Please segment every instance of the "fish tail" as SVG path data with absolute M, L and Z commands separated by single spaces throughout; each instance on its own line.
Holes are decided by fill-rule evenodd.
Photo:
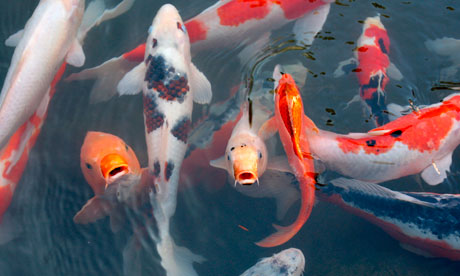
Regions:
M 278 231 L 263 239 L 255 244 L 262 247 L 272 247 L 281 245 L 290 240 L 293 236 L 297 234 L 309 217 L 311 213 L 314 204 L 315 196 L 315 191 L 314 180 L 309 177 L 303 177 L 300 182 L 300 185 L 302 197 L 301 208 L 297 218 L 291 225 L 287 226 L 281 226 L 273 224 L 273 227 Z

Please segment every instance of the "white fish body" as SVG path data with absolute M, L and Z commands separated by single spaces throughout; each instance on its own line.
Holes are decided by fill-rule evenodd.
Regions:
M 76 37 L 82 20 L 85 0 L 41 0 L 27 23 L 24 30 L 17 33 L 9 38 L 5 43 L 9 46 L 17 45 L 0 96 L 0 148 L 2 148 L 11 136 L 33 113 L 45 95 L 54 76 L 66 57 L 69 63 L 78 66 L 84 65 L 84 56 Z
M 305 258 L 303 254 L 299 249 L 294 248 L 290 248 L 273 255 L 272 257 L 265 258 L 256 263 L 255 265 L 244 272 L 241 276 L 254 276 L 258 275 L 271 276 L 299 276 L 303 273 L 305 265 Z

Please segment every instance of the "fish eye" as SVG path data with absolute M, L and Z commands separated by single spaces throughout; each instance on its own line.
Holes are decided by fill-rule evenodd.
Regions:
M 187 31 L 185 25 L 184 25 L 179 22 L 177 22 L 177 28 L 181 30 L 185 33 L 187 33 Z
M 85 163 L 85 164 L 88 169 L 92 169 L 92 167 L 89 163 Z
M 227 160 L 230 161 L 230 155 L 227 155 Z
M 262 154 L 263 153 L 259 152 L 259 159 L 262 159 Z
M 129 150 L 129 146 L 128 148 L 127 144 L 125 144 L 125 149 L 128 153 Z

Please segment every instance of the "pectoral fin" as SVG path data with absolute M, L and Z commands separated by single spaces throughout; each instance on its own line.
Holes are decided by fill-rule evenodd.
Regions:
M 335 78 L 343 76 L 345 73 L 349 73 L 350 72 L 357 67 L 357 62 L 356 58 L 353 57 L 346 60 L 340 62 L 337 69 L 334 71 L 333 75 Z
M 24 29 L 20 30 L 14 34 L 7 38 L 6 42 L 5 40 L 5 45 L 9 47 L 16 47 L 19 43 L 19 42 L 22 38 L 24 33 Z
M 212 96 L 211 84 L 210 83 L 202 72 L 197 69 L 194 64 L 191 64 L 190 69 L 190 80 L 189 78 L 191 89 L 192 87 L 194 100 L 196 103 L 203 104 L 207 104 L 211 102 Z
M 284 172 L 292 173 L 292 170 L 286 157 L 287 156 L 276 156 L 274 157 L 270 157 L 268 161 L 267 168 L 267 169 L 272 170 Z
M 142 63 L 140 63 L 125 75 L 118 84 L 117 89 L 120 96 L 123 95 L 134 95 L 138 93 L 142 90 L 142 86 L 144 81 L 146 69 L 146 65 L 143 61 Z
M 387 69 L 387 73 L 389 77 L 397 81 L 398 81 L 402 80 L 403 76 L 402 74 L 396 66 L 392 63 L 390 63 L 390 65 Z
M 214 167 L 219 168 L 226 170 L 227 170 L 226 163 L 225 155 L 217 159 L 213 160 L 210 161 L 210 165 Z
M 293 28 L 293 31 L 297 40 L 307 45 L 311 45 L 316 35 L 322 28 L 327 18 L 330 8 L 330 4 L 324 4 L 317 9 L 308 13 L 301 18 L 297 19 L 295 24 Z
M 78 224 L 85 224 L 92 223 L 108 215 L 113 208 L 111 203 L 107 200 L 98 196 L 94 196 L 96 197 L 91 198 L 73 218 L 74 222 Z
M 66 57 L 66 62 L 71 65 L 77 67 L 82 67 L 85 62 L 85 57 L 81 44 L 75 39 Z
M 276 125 L 276 121 L 275 117 L 272 117 L 269 119 L 264 123 L 263 123 L 258 132 L 258 135 L 262 140 L 266 140 L 270 138 L 277 133 L 278 129 Z
M 421 175 L 425 182 L 426 182 L 430 185 L 437 185 L 443 182 L 444 180 L 447 176 L 447 172 L 450 171 L 450 167 L 452 160 L 452 153 L 450 153 L 441 159 L 436 161 L 433 161 L 433 163 L 423 171 Z

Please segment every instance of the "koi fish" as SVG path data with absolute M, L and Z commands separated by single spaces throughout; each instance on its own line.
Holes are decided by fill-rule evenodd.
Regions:
M 389 122 L 388 114 L 383 111 L 387 110 L 385 99 L 385 88 L 389 80 L 388 74 L 393 78 L 397 80 L 403 79 L 398 69 L 391 63 L 388 55 L 390 48 L 390 41 L 386 30 L 381 22 L 379 15 L 373 17 L 369 17 L 365 20 L 362 33 L 357 42 L 357 47 L 355 51 L 355 57 L 340 63 L 338 68 L 334 73 L 335 78 L 343 74 L 343 67 L 353 64 L 357 66 L 353 70 L 357 75 L 360 86 L 360 98 L 367 106 L 370 112 L 375 118 L 376 125 L 380 126 Z
M 305 128 L 312 153 L 330 169 L 352 178 L 368 182 L 378 183 L 422 172 L 421 176 L 428 184 L 433 185 L 441 183 L 446 177 L 452 161 L 452 153 L 459 144 L 460 124 L 460 94 L 453 94 L 448 96 L 441 102 L 416 110 L 389 123 L 366 133 L 351 133 L 347 135 L 336 134 L 328 131 L 319 130 L 309 118 L 305 116 L 305 120 L 310 126 Z
M 301 97 L 295 82 L 290 75 L 281 73 L 279 66 L 275 66 L 274 78 L 278 80 L 278 84 L 275 94 L 275 116 L 266 121 L 259 131 L 260 136 L 266 138 L 278 132 L 289 162 L 291 168 L 299 183 L 301 195 L 301 208 L 295 222 L 289 226 L 285 227 L 273 225 L 278 231 L 265 239 L 257 243 L 259 246 L 270 247 L 280 245 L 286 242 L 296 234 L 307 220 L 312 210 L 315 194 L 315 172 L 313 160 L 310 154 L 310 149 L 304 129 L 310 126 L 304 120 L 305 116 Z
M 247 60 L 247 57 L 256 52 L 262 47 L 268 43 L 271 31 L 279 28 L 295 20 L 293 31 L 297 40 L 305 44 L 310 45 L 317 33 L 321 30 L 329 12 L 331 0 L 314 0 L 310 1 L 298 0 L 280 0 L 276 1 L 254 0 L 223 0 L 216 3 L 185 23 L 190 39 L 192 54 L 213 49 L 234 48 L 241 46 L 245 47 L 239 55 L 241 60 Z M 144 59 L 146 44 L 142 44 L 118 57 L 113 58 L 96 67 L 84 70 L 68 77 L 68 81 L 91 79 L 97 79 L 90 95 L 90 102 L 94 103 L 110 99 L 116 90 L 115 86 L 126 73 Z
M 169 233 L 169 221 L 175 211 L 180 168 L 187 148 L 187 142 L 191 124 L 191 117 L 194 101 L 202 104 L 211 102 L 212 93 L 210 83 L 191 61 L 189 38 L 184 24 L 176 8 L 169 4 L 165 4 L 158 11 L 149 30 L 145 53 L 145 60 L 125 75 L 118 85 L 117 89 L 120 95 L 130 95 L 143 91 L 143 101 L 145 132 L 148 152 L 148 168 L 151 178 L 150 183 L 152 188 L 150 198 L 153 209 L 153 213 L 158 225 L 159 238 L 157 238 L 157 249 L 162 261 L 163 268 L 171 275 L 196 275 L 191 262 L 202 260 L 186 249 L 176 246 Z
M 157 13 L 150 28 L 145 55 L 145 60 L 124 76 L 118 85 L 119 95 L 130 95 L 143 91 L 145 132 L 148 150 L 149 164 L 149 169 L 160 186 L 160 193 L 165 196 L 176 192 L 180 168 L 187 145 L 187 140 L 191 124 L 191 115 L 194 101 L 202 104 L 210 102 L 212 95 L 210 83 L 202 73 L 195 67 L 191 61 L 189 40 L 186 29 L 178 12 L 174 6 L 168 4 L 161 7 Z M 170 210 L 174 213 L 174 207 Z
M 227 143 L 224 156 L 211 161 L 209 165 L 226 170 L 234 183 L 234 188 L 239 192 L 247 196 L 258 198 L 275 198 L 277 206 L 277 219 L 282 219 L 291 206 L 299 199 L 298 191 L 292 184 L 295 179 L 292 179 L 291 175 L 287 175 L 283 172 L 290 170 L 287 160 L 283 157 L 278 156 L 269 158 L 268 150 L 265 143 L 258 135 L 258 131 L 263 122 L 265 122 L 272 113 L 255 98 L 252 103 L 253 109 L 251 120 L 249 113 L 249 104 L 245 102 L 238 117 L 239 119 L 230 136 Z M 258 185 L 250 186 L 255 183 Z
M 381 228 L 391 236 L 400 242 L 403 248 L 417 254 L 429 257 L 441 257 L 456 261 L 460 261 L 460 195 L 410 192 L 397 192 L 375 184 L 350 179 L 340 178 L 330 182 L 317 193 L 319 198 L 337 205 L 349 212 L 365 219 Z
M 112 231 L 116 232 L 120 228 L 121 220 L 121 213 L 116 213 L 118 205 L 123 204 L 133 207 L 138 206 L 143 202 L 147 201 L 145 188 L 147 184 L 138 160 L 134 152 L 123 140 L 116 136 L 106 133 L 92 131 L 87 133 L 81 149 L 80 160 L 80 164 L 83 175 L 95 194 L 74 217 L 74 222 L 80 224 L 85 224 L 94 222 L 110 214 Z
M 98 0 L 90 4 L 84 17 L 85 0 L 50 0 L 46 1 L 40 1 L 32 16 L 26 24 L 25 29 L 18 32 L 8 38 L 5 42 L 7 46 L 16 46 L 12 59 L 0 96 L 0 123 L 2 127 L 0 131 L 0 149 L 4 147 L 8 140 L 19 127 L 27 121 L 34 112 L 45 95 L 53 79 L 64 60 L 68 64 L 79 67 L 84 64 L 85 58 L 81 44 L 87 32 L 91 27 L 126 11 L 132 4 L 134 0 L 127 0 L 112 10 L 104 11 L 104 3 Z
M 9 228 L 2 221 L 3 216 L 10 204 L 15 190 L 24 170 L 28 160 L 29 154 L 35 143 L 38 137 L 47 114 L 47 110 L 49 102 L 56 91 L 56 85 L 60 80 L 66 68 L 67 62 L 62 62 L 44 95 L 40 99 L 38 107 L 34 109 L 34 113 L 16 130 L 0 153 L 0 170 L 2 173 L 0 176 L 0 244 L 9 241 L 12 237 L 5 228 Z M 108 10 L 104 10 L 104 3 L 100 1 L 91 2 L 85 12 L 85 18 L 80 26 L 79 38 L 78 41 L 82 42 L 87 32 L 93 27 L 124 12 L 131 7 L 132 1 L 123 0 L 119 5 L 112 9 Z M 13 61 L 19 59 L 22 60 L 20 54 L 22 50 L 24 53 L 32 51 L 33 41 L 32 37 L 28 43 L 22 42 L 26 39 L 20 39 L 26 35 L 25 31 L 20 31 L 6 40 L 7 46 L 19 45 L 13 57 L 12 68 L 11 66 L 8 74 L 13 74 L 13 66 L 20 66 Z M 38 8 L 34 14 L 35 21 L 28 20 L 31 22 L 26 28 L 29 34 L 33 33 L 32 26 L 37 23 L 37 19 L 40 13 L 50 12 L 42 6 L 40 12 Z M 20 67 L 14 67 L 17 72 L 23 74 Z M 13 100 L 15 95 L 6 98 Z M 29 64 L 27 59 L 22 65 Z M 18 86 L 24 84 L 16 82 Z M 2 90 L 2 97 L 6 97 Z M 40 34 L 39 29 L 36 34 Z M 24 49 L 20 49 L 19 44 Z M 43 5 L 41 1 L 39 5 Z
M 32 115 L 12 136 L 5 147 L 0 153 L 0 170 L 2 174 L 0 176 L 0 222 L 1 228 L 8 228 L 3 223 L 2 219 L 12 200 L 14 192 L 26 167 L 29 155 L 40 133 L 42 127 L 47 115 L 47 109 L 49 102 L 56 90 L 56 85 L 61 78 L 67 65 L 64 63 L 59 70 L 51 84 L 51 85 L 37 109 Z M 8 230 L 0 230 L 0 245 L 12 239 L 12 233 L 8 233 Z
M 302 275 L 305 268 L 305 258 L 303 254 L 299 249 L 294 248 L 290 248 L 282 251 L 278 253 L 273 255 L 272 257 L 264 258 L 258 262 L 253 266 L 244 272 L 241 276 L 252 276 L 256 275 L 273 276 L 298 276 Z

